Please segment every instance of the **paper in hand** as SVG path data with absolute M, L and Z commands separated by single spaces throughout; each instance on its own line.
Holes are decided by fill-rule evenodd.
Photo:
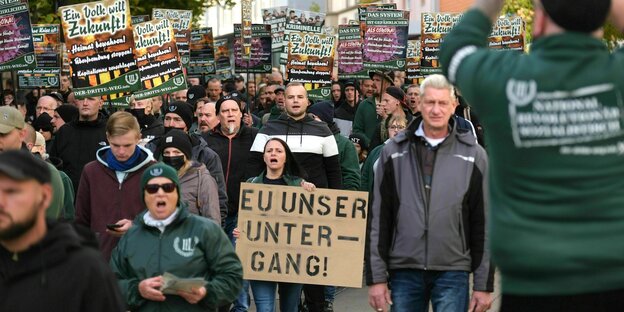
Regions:
M 202 278 L 198 277 L 194 278 L 180 278 L 170 273 L 166 272 L 163 275 L 163 285 L 161 288 L 162 294 L 177 294 L 178 291 L 192 292 L 192 288 L 199 288 L 205 285 L 206 281 Z

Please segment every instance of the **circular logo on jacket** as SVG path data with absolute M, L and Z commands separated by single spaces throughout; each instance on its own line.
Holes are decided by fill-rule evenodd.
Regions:
M 183 257 L 190 257 L 193 255 L 195 248 L 199 241 L 199 239 L 197 236 L 193 237 L 192 237 L 180 239 L 180 237 L 177 237 L 174 239 L 173 246 L 176 253 Z

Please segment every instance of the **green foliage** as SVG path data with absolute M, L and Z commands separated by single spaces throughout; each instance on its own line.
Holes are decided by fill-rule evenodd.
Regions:
M 309 8 L 309 11 L 314 12 L 315 12 L 319 13 L 321 8 L 320 9 L 320 5 L 316 2 L 312 2 L 312 3 Z
M 203 9 L 218 5 L 230 9 L 235 6 L 237 0 L 148 0 L 128 0 L 132 15 L 151 15 L 152 9 L 155 8 L 178 9 L 193 10 L 193 20 L 196 22 L 203 13 Z M 60 23 L 60 19 L 55 11 L 55 4 L 58 1 L 46 0 L 29 0 L 31 20 L 32 24 Z M 93 0 L 64 0 L 62 4 L 66 5 L 90 2 Z

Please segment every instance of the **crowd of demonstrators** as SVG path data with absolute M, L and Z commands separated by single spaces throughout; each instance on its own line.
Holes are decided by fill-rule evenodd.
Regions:
M 102 105 L 102 99 L 98 97 L 89 97 L 84 99 L 78 100 L 78 119 L 68 123 L 56 131 L 54 142 L 50 149 L 50 156 L 58 158 L 62 161 L 61 168 L 70 178 L 76 193 L 82 171 L 86 164 L 96 159 L 96 151 L 103 147 L 108 145 L 106 134 L 106 121 L 104 116 L 100 112 Z
M 385 73 L 378 71 L 368 73 L 373 83 L 373 95 L 360 102 L 354 118 L 352 132 L 364 134 L 371 143 L 376 131 L 379 127 L 381 117 L 378 113 L 378 107 L 381 107 L 381 98 L 385 91 L 389 86 L 393 86 L 394 75 L 393 71 Z M 369 148 L 374 148 L 376 145 L 371 144 Z M 381 110 L 379 113 L 383 113 Z
M 387 311 L 391 303 L 393 311 L 426 310 L 431 301 L 435 311 L 486 311 L 490 307 L 492 300 L 494 268 L 490 260 L 486 225 L 488 202 L 486 195 L 487 156 L 484 149 L 478 145 L 473 134 L 468 131 L 460 131 L 453 116 L 457 103 L 452 85 L 441 75 L 430 75 L 422 83 L 421 116 L 409 125 L 406 131 L 401 132 L 384 145 L 374 170 L 374 181 L 366 253 L 366 281 L 369 286 L 369 304 L 378 311 Z M 469 273 L 474 272 L 472 300 L 469 296 Z M 389 293 L 388 284 L 393 287 Z
M 220 305 L 233 299 L 240 289 L 242 277 L 242 266 L 232 246 L 218 224 L 207 219 L 190 213 L 182 199 L 181 187 L 176 170 L 166 164 L 158 163 L 146 169 L 142 175 L 139 187 L 141 206 L 148 209 L 137 216 L 135 223 L 123 237 L 113 252 L 111 267 L 118 279 L 119 287 L 129 309 L 133 311 L 213 311 Z M 164 280 L 162 275 L 166 273 L 188 278 L 197 277 L 205 279 L 205 285 L 188 291 L 180 290 L 174 291 L 172 297 L 164 288 Z
M 142 173 L 154 161 L 152 153 L 139 145 L 141 137 L 139 124 L 135 117 L 127 112 L 115 112 L 108 120 L 106 124 L 106 137 L 109 145 L 98 149 L 95 155 L 97 159 L 85 165 L 80 178 L 80 182 L 76 194 L 76 222 L 90 228 L 98 238 L 103 255 L 108 260 L 113 249 L 120 239 L 132 226 L 132 221 L 143 209 L 140 199 L 139 186 Z
M 205 140 L 199 134 L 188 132 L 193 122 L 193 112 L 192 108 L 187 102 L 177 101 L 168 105 L 164 117 L 165 136 L 171 129 L 178 129 L 188 134 L 191 140 L 192 147 L 191 154 L 191 159 L 204 164 L 212 177 L 216 180 L 218 186 L 219 202 L 222 223 L 227 215 L 227 195 L 221 162 L 219 157 L 213 150 L 209 148 Z M 145 147 L 157 155 L 163 154 L 157 150 L 162 137 L 153 140 L 147 143 Z
M 216 181 L 210 174 L 205 165 L 192 159 L 192 145 L 188 134 L 178 129 L 172 129 L 160 140 L 158 149 L 161 153 L 159 158 L 166 164 L 172 167 L 177 171 L 180 184 L 180 189 L 181 201 L 185 203 L 189 212 L 205 217 L 214 221 L 218 224 L 221 224 L 221 214 L 219 204 L 218 187 Z
M 271 138 L 266 143 L 263 150 L 263 159 L 266 168 L 260 175 L 251 178 L 246 182 L 275 185 L 294 186 L 300 186 L 309 191 L 315 191 L 315 185 L 301 178 L 305 174 L 296 160 L 287 143 L 278 138 Z M 279 295 L 279 310 L 285 312 L 295 312 L 299 311 L 299 303 L 302 289 L 302 285 L 297 283 L 251 280 L 249 282 L 253 293 L 256 311 L 275 311 L 276 293 L 276 288 Z M 233 236 L 236 240 L 241 233 L 236 227 L 233 231 Z
M 485 138 L 490 156 L 491 242 L 493 259 L 500 269 L 502 280 L 501 311 L 615 311 L 624 305 L 624 251 L 619 236 L 624 228 L 624 192 L 622 152 L 617 150 L 624 138 L 621 129 L 621 109 L 623 50 L 609 51 L 602 40 L 602 28 L 610 11 L 613 24 L 619 31 L 624 30 L 624 2 L 620 0 L 589 1 L 534 1 L 532 52 L 527 55 L 489 52 L 485 41 L 504 4 L 502 0 L 485 1 L 478 0 L 446 37 L 440 51 L 440 62 L 449 80 L 461 89 L 463 97 L 474 107 L 487 131 Z M 546 124 L 535 121 L 519 124 L 520 111 L 526 116 L 558 115 L 562 117 L 556 125 L 569 130 L 533 136 L 523 132 L 520 127 L 535 129 Z M 574 122 L 581 116 L 603 116 L 588 123 Z M 597 126 L 603 122 L 616 119 L 614 128 Z M 614 119 L 609 119 L 604 112 L 617 112 Z M 576 110 L 578 103 L 592 103 Z
M 3 311 L 43 311 L 48 310 L 77 311 L 125 311 L 125 305 L 111 270 L 97 249 L 97 242 L 91 233 L 67 223 L 56 222 L 46 217 L 55 193 L 49 167 L 45 162 L 31 155 L 25 150 L 5 150 L 0 153 L 0 264 L 0 306 Z

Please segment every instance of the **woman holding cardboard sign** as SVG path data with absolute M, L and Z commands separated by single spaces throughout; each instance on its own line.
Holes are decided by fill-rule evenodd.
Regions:
M 304 180 L 300 176 L 304 175 L 303 171 L 299 166 L 295 159 L 286 142 L 277 138 L 272 138 L 265 144 L 263 157 L 266 165 L 266 170 L 257 177 L 249 179 L 248 182 L 292 186 L 300 186 L 309 191 L 315 190 L 315 185 Z M 276 288 L 279 284 L 280 308 L 280 312 L 297 312 L 302 288 L 303 284 L 297 284 L 280 282 L 262 281 L 251 280 L 250 282 L 256 306 L 257 312 L 274 312 L 276 296 L 275 293 Z M 241 232 L 236 228 L 233 232 L 234 237 L 238 238 Z
M 146 169 L 141 179 L 142 199 L 147 211 L 138 215 L 130 229 L 123 237 L 113 252 L 110 264 L 118 279 L 118 283 L 130 310 L 135 311 L 215 311 L 218 306 L 232 301 L 240 291 L 242 280 L 242 266 L 229 240 L 218 224 L 205 218 L 189 213 L 185 204 L 181 202 L 180 183 L 175 169 L 162 163 L 158 163 Z M 164 276 L 172 274 L 190 286 L 172 291 L 167 290 Z M 204 286 L 198 287 L 197 282 L 197 278 L 205 280 Z

